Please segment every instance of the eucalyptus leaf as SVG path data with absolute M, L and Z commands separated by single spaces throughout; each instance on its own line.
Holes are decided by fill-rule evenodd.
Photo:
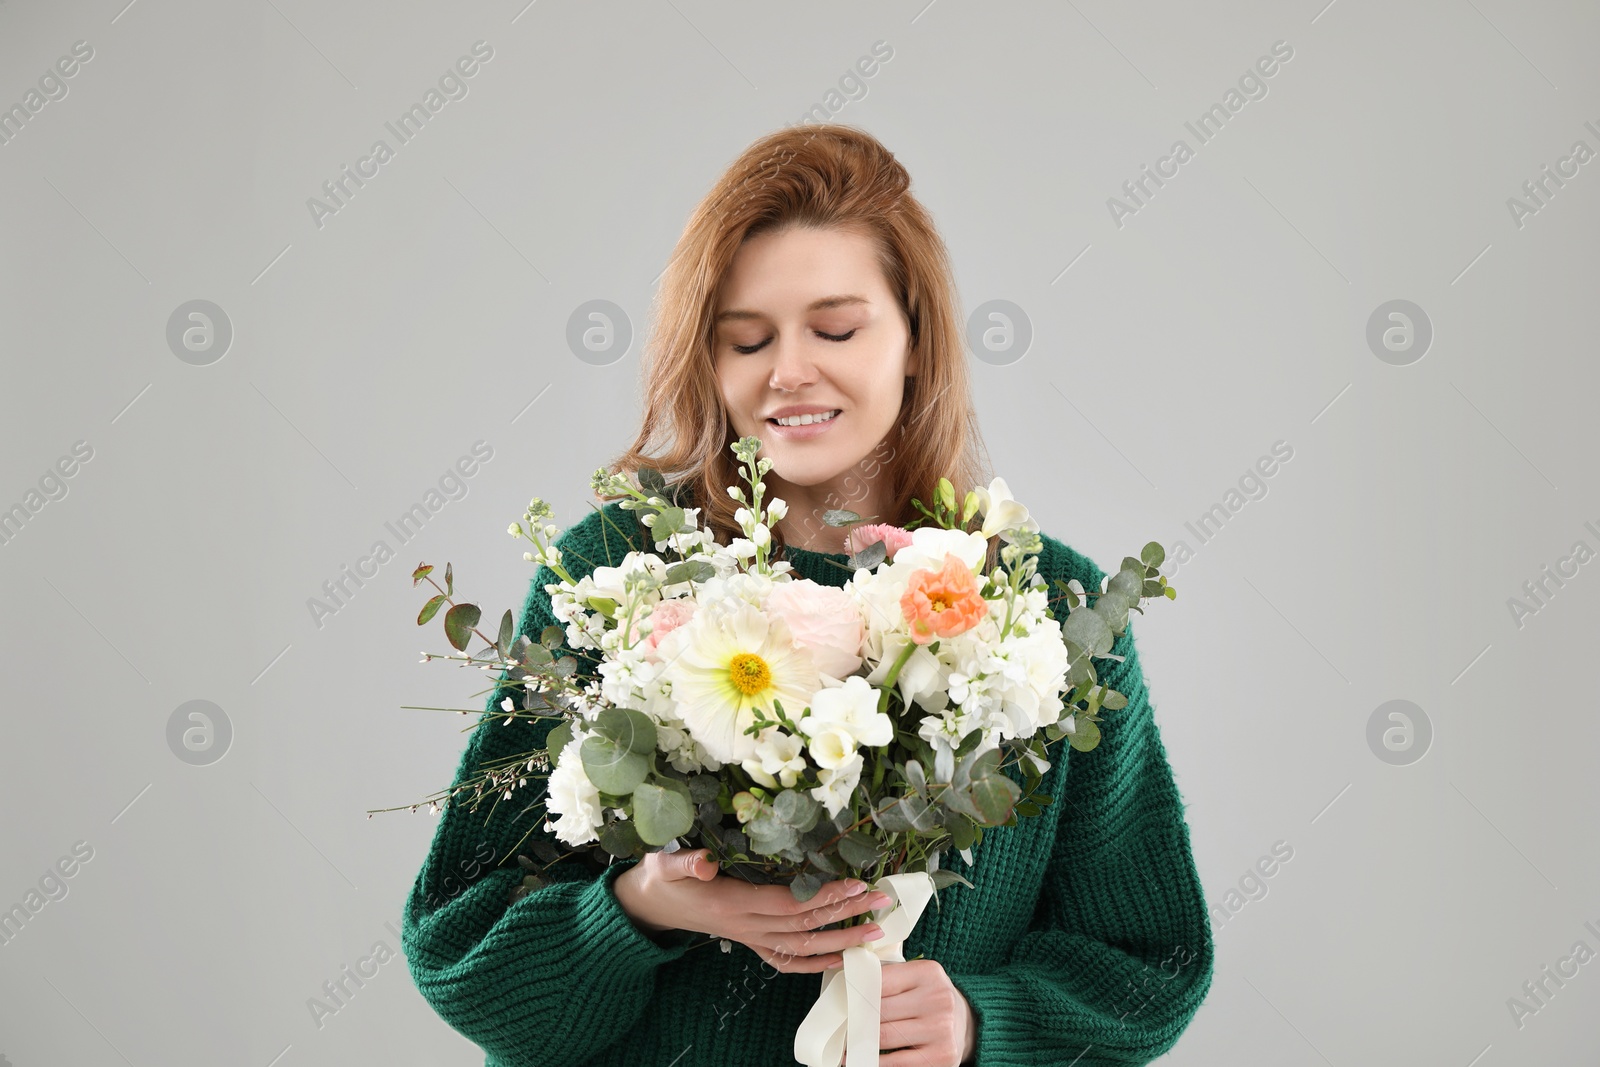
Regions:
M 797 831 L 804 832 L 813 829 L 822 810 L 822 805 L 806 791 L 795 789 L 788 789 L 779 794 L 773 804 L 777 817 Z
M 638 850 L 642 843 L 633 820 L 619 820 L 613 821 L 599 833 L 599 844 L 611 855 L 620 858 L 632 857 Z
M 662 846 L 672 839 L 687 833 L 693 826 L 693 807 L 686 784 L 669 779 L 663 782 L 645 781 L 636 787 L 632 794 L 633 820 L 643 843 L 654 846 Z
M 446 612 L 444 622 L 447 639 L 459 651 L 464 651 L 470 640 L 472 628 L 476 626 L 481 616 L 481 610 L 477 605 L 464 603 L 454 605 Z
M 564 747 L 573 740 L 575 731 L 570 720 L 563 720 L 547 733 L 546 748 L 553 769 Z
M 1110 650 L 1114 642 L 1114 637 L 1104 617 L 1091 608 L 1079 607 L 1071 611 L 1062 626 L 1063 637 L 1071 641 L 1089 655 L 1100 655 Z
M 1069 743 L 1074 750 L 1085 752 L 1092 750 L 1100 742 L 1100 730 L 1094 721 L 1079 717 L 1076 726 L 1076 731 L 1068 737 Z
M 704 803 L 708 801 L 715 801 L 719 793 L 721 782 L 715 774 L 697 774 L 690 777 L 687 782 L 692 800 L 698 804 Z
M 839 840 L 837 847 L 839 855 L 845 862 L 858 869 L 865 869 L 878 863 L 882 855 L 878 842 L 870 835 L 858 829 L 852 831 Z
M 790 885 L 791 893 L 797 901 L 804 902 L 813 898 L 825 883 L 821 876 L 811 871 L 803 871 L 793 879 Z
M 1152 541 L 1146 544 L 1141 552 L 1141 560 L 1147 567 L 1158 568 L 1165 560 L 1164 549 L 1160 543 Z
M 619 749 L 643 755 L 652 754 L 656 749 L 657 740 L 655 723 L 646 715 L 634 709 L 610 707 L 601 711 L 595 721 L 595 732 L 613 742 Z
M 446 598 L 443 594 L 437 594 L 428 600 L 419 614 L 417 621 L 419 626 L 424 625 L 433 618 Z
M 514 620 L 512 612 L 508 609 L 504 613 L 501 620 L 498 633 L 497 650 L 502 654 L 508 654 L 514 635 Z
M 583 741 L 579 751 L 586 775 L 599 791 L 617 796 L 628 796 L 644 781 L 650 770 L 649 760 L 643 755 L 622 748 L 610 739 L 594 734 Z

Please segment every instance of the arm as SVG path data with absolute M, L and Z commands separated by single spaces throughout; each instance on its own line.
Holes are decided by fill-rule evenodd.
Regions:
M 524 877 L 515 853 L 531 854 L 532 836 L 542 836 L 563 853 L 568 849 L 543 828 L 545 777 L 530 777 L 509 799 L 485 799 L 474 814 L 465 795 L 444 808 L 430 850 L 406 904 L 402 929 L 406 958 L 417 988 L 445 1021 L 502 1063 L 524 1067 L 580 1064 L 619 1040 L 636 1024 L 653 994 L 656 969 L 686 952 L 691 938 L 645 934 L 617 901 L 615 882 L 635 861 L 618 860 L 601 870 L 576 859 L 563 860 L 545 872 L 550 883 L 508 904 L 509 893 Z M 495 720 L 493 714 L 508 694 L 517 708 L 523 705 L 522 687 L 496 689 L 461 758 L 455 783 L 473 776 L 482 763 L 541 747 L 557 720 Z M 592 513 L 560 536 L 567 567 L 578 578 L 597 564 L 620 561 L 619 540 L 614 529 L 603 540 L 598 516 Z M 554 623 L 544 585 L 558 579 L 542 565 L 531 582 L 518 632 L 534 637 Z M 610 517 L 626 530 L 636 517 L 612 507 Z
M 1209 920 L 1191 850 L 1181 802 L 1152 713 L 1151 699 L 1139 668 L 1131 623 L 1111 650 L 1126 659 L 1096 664 L 1101 680 L 1128 696 L 1126 708 L 1106 714 L 1102 742 L 1088 754 L 1071 751 L 1061 741 L 1064 787 L 1055 792 L 1060 827 L 1030 931 L 1013 947 L 1007 967 L 985 974 L 950 974 L 977 1016 L 976 1067 L 1053 1064 L 1098 1067 L 1144 1064 L 1171 1048 L 1210 988 L 1214 963 Z M 1068 549 L 1059 549 L 1060 577 L 1078 577 L 1086 588 L 1098 589 L 1103 572 Z

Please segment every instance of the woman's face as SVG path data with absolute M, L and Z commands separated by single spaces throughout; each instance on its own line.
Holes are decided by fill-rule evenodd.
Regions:
M 888 287 L 870 238 L 838 229 L 794 228 L 749 239 L 737 252 L 719 290 L 713 350 L 720 391 L 736 437 L 758 436 L 781 484 L 812 489 L 803 503 L 814 508 L 854 506 L 843 499 L 829 505 L 823 500 L 888 438 L 901 410 L 906 376 L 916 373 L 906 317 Z M 803 412 L 839 412 L 823 424 L 785 428 L 773 420 L 791 407 Z

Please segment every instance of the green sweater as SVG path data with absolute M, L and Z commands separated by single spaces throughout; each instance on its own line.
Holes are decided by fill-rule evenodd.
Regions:
M 986 829 L 969 865 L 950 851 L 940 861 L 975 884 L 941 889 L 903 946 L 904 957 L 937 959 L 975 1010 L 977 1067 L 1144 1064 L 1173 1046 L 1212 984 L 1213 958 L 1209 921 L 1176 788 L 1137 661 L 1131 626 L 1111 650 L 1125 661 L 1100 661 L 1102 679 L 1128 696 L 1126 708 L 1105 714 L 1103 741 L 1087 754 L 1055 742 L 1042 790 L 1056 799 L 1041 815 Z M 681 930 L 654 940 L 634 925 L 613 894 L 614 881 L 635 859 L 599 866 L 568 859 L 548 871 L 549 884 L 508 905 L 508 894 L 524 875 L 511 851 L 531 830 L 566 851 L 543 827 L 543 778 L 531 778 L 506 801 L 447 805 L 405 907 L 402 944 L 415 985 L 443 1019 L 487 1052 L 486 1067 L 697 1067 L 794 1067 L 793 1036 L 821 989 L 820 973 L 779 973 L 743 943 L 724 953 L 713 936 Z M 557 543 L 574 578 L 619 561 L 629 548 L 654 550 L 647 530 L 613 500 L 562 532 Z M 492 694 L 458 764 L 457 784 L 485 762 L 542 746 L 553 721 L 495 720 L 490 714 L 509 691 L 520 708 L 521 688 Z M 1084 588 L 1098 589 L 1104 574 L 1088 559 L 1045 534 L 1039 569 L 1046 580 L 1077 578 Z M 789 549 L 795 575 L 838 587 L 849 577 L 845 555 Z M 535 636 L 555 622 L 544 586 L 559 579 L 542 565 L 531 580 L 518 632 Z M 517 850 L 531 856 L 531 836 Z

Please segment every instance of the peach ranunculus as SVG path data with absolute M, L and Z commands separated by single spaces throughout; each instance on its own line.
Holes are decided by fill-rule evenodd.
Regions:
M 840 680 L 853 674 L 862 666 L 861 648 L 865 635 L 860 609 L 854 598 L 843 589 L 822 585 L 809 579 L 775 583 L 765 602 L 768 612 L 784 622 L 796 644 L 810 652 L 815 666 L 820 673 Z M 800 708 L 788 709 L 798 714 Z
M 901 609 L 910 627 L 910 635 L 915 643 L 925 646 L 937 638 L 954 637 L 978 625 L 988 614 L 988 606 L 971 571 L 959 557 L 947 553 L 941 570 L 919 569 L 911 575 L 901 599 Z
M 913 539 L 911 532 L 900 527 L 887 524 L 870 524 L 853 527 L 847 534 L 846 541 L 847 551 L 852 555 L 879 541 L 885 542 L 886 558 L 892 560 L 900 548 L 911 543 Z
M 666 635 L 692 619 L 699 605 L 691 598 L 683 597 L 663 600 L 657 603 L 645 621 L 651 625 L 650 631 L 643 639 L 641 647 L 648 662 L 659 662 L 658 646 Z M 633 637 L 637 642 L 642 624 L 636 623 Z

